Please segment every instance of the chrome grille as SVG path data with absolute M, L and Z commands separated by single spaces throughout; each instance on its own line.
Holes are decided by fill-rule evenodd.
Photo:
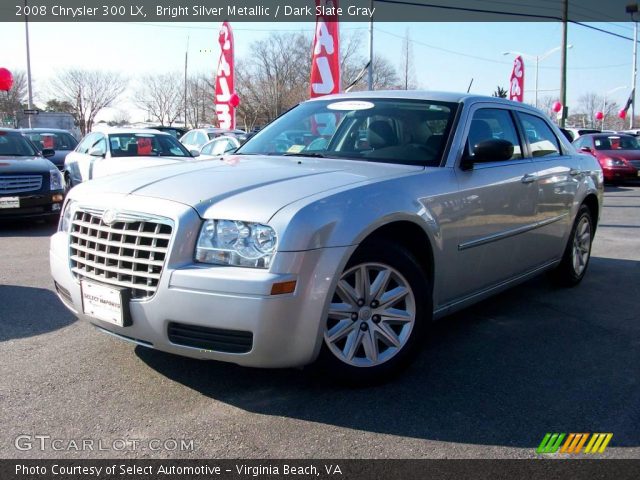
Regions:
M 70 251 L 71 269 L 76 278 L 84 278 L 119 287 L 131 288 L 132 298 L 142 299 L 151 297 L 157 289 L 164 265 L 172 232 L 172 222 L 168 219 L 146 216 L 142 214 L 119 212 L 108 226 L 103 220 L 103 211 L 82 209 L 75 212 L 70 233 Z
M 42 175 L 0 175 L 0 194 L 11 194 L 41 190 L 43 179 Z

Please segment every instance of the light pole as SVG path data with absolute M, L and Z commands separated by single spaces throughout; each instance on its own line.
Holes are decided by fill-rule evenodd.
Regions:
M 626 5 L 626 12 L 630 14 L 631 18 L 634 23 L 633 57 L 632 66 L 631 101 L 632 99 L 631 106 L 630 129 L 634 128 L 636 88 L 637 68 L 637 53 L 638 31 L 638 23 L 634 15 L 634 14 L 638 13 L 638 3 L 633 4 Z
M 540 55 L 533 55 L 520 52 L 516 51 L 507 51 L 503 52 L 503 55 L 514 55 L 523 57 L 523 58 L 535 61 L 535 103 L 536 109 L 538 106 L 538 95 L 539 63 L 554 53 L 560 50 L 562 47 L 558 46 Z M 574 45 L 568 45 L 567 48 L 572 48 Z
M 604 124 L 606 116 L 606 108 L 607 96 L 612 93 L 619 90 L 625 89 L 628 87 L 626 86 L 621 86 L 610 90 L 604 93 L 603 98 L 603 105 L 602 110 L 603 116 L 601 124 L 601 130 L 604 130 Z

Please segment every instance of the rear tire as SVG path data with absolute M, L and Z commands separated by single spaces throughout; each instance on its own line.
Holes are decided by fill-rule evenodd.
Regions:
M 351 386 L 361 386 L 384 382 L 402 371 L 415 356 L 432 316 L 431 288 L 429 279 L 417 260 L 407 249 L 387 240 L 372 240 L 361 246 L 354 254 L 346 266 L 332 296 L 327 317 L 323 326 L 324 339 L 319 361 L 325 377 Z
M 594 222 L 588 207 L 583 204 L 579 209 L 577 214 L 560 264 L 551 273 L 552 278 L 559 286 L 571 287 L 580 283 L 584 277 L 589 263 L 594 231 Z

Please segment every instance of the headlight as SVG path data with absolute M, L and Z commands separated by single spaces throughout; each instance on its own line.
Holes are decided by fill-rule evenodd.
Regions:
M 59 170 L 50 170 L 50 191 L 63 190 L 64 188 L 64 181 L 62 175 Z
M 58 231 L 63 232 L 69 233 L 75 209 L 75 201 L 68 199 L 65 205 L 59 221 Z
M 224 265 L 260 268 L 268 268 L 275 253 L 277 242 L 276 232 L 271 227 L 262 224 L 228 220 L 206 220 L 202 226 L 196 249 L 195 258 L 198 262 Z
M 606 158 L 605 160 L 606 166 L 613 167 L 626 166 L 626 164 L 623 159 L 615 158 Z

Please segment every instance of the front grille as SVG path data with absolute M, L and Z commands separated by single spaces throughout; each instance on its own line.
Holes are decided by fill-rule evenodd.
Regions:
M 628 162 L 635 167 L 635 168 L 640 169 L 640 160 L 631 160 Z
M 175 344 L 196 348 L 227 353 L 247 353 L 252 349 L 253 336 L 252 332 L 214 328 L 171 322 L 168 326 L 168 337 L 171 342 Z
M 140 214 L 119 212 L 113 222 L 108 225 L 102 219 L 102 211 L 82 209 L 75 213 L 70 232 L 70 251 L 71 269 L 76 278 L 84 278 L 119 287 L 131 288 L 131 298 L 142 299 L 151 297 L 157 289 L 164 265 L 172 232 L 172 224 L 170 220 L 157 217 L 151 217 Z
M 42 188 L 43 177 L 40 175 L 0 175 L 0 194 L 6 195 L 7 194 L 13 194 L 26 192 L 37 191 Z

